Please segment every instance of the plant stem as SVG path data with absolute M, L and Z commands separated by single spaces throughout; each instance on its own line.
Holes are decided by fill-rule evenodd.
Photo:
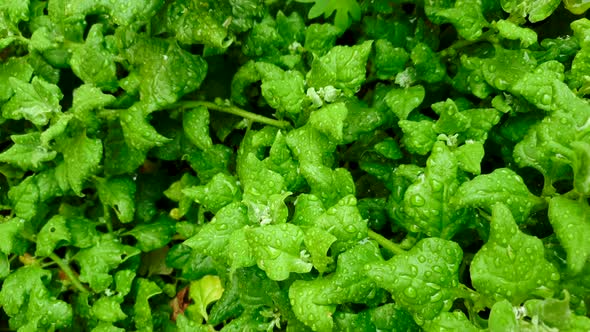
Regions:
M 103 206 L 103 218 L 106 225 L 109 233 L 113 233 L 113 229 L 109 207 L 105 206 Z
M 110 214 L 108 214 L 106 219 L 105 217 L 105 220 L 108 232 L 111 233 L 113 233 L 114 230 L 112 224 Z
M 402 254 L 406 253 L 406 251 L 402 249 L 399 245 L 387 239 L 381 235 L 369 229 L 368 232 L 369 237 L 374 240 L 380 245 L 391 252 L 395 254 Z
M 41 265 L 42 269 L 43 267 L 44 269 L 54 265 L 55 264 L 57 263 L 54 261 L 50 261 L 52 262 L 48 262 Z
M 68 264 L 64 263 L 63 259 L 62 259 L 54 253 L 51 253 L 48 257 L 53 260 L 68 277 L 76 289 L 83 293 L 87 292 L 86 288 L 80 282 L 77 277 Z
M 274 119 L 244 110 L 232 105 L 221 105 L 213 102 L 205 101 L 183 101 L 167 106 L 163 109 L 186 108 L 193 108 L 202 106 L 215 111 L 231 114 L 253 121 L 273 126 L 283 129 L 291 128 L 291 124 L 287 121 Z M 122 109 L 103 109 L 98 112 L 98 117 L 110 120 L 117 120 Z
M 97 113 L 98 117 L 101 118 L 111 121 L 117 120 L 119 117 L 119 113 L 124 110 L 120 109 L 100 109 Z
M 187 108 L 192 108 L 196 107 L 203 106 L 209 109 L 242 117 L 248 119 L 252 121 L 261 123 L 277 127 L 283 129 L 290 127 L 289 122 L 270 118 L 244 110 L 234 106 L 230 105 L 220 105 L 212 102 L 206 101 L 183 101 L 178 103 L 174 104 L 166 108 L 174 108 L 178 107 Z
M 460 40 L 443 50 L 439 51 L 439 56 L 443 58 L 448 58 L 456 56 L 459 49 L 478 43 L 483 42 L 492 42 L 494 41 L 492 37 L 494 30 L 489 30 L 481 35 L 478 39 L 472 40 Z

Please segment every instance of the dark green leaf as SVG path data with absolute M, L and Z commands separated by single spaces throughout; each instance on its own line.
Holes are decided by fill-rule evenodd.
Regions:
M 397 255 L 388 261 L 371 264 L 367 276 L 380 287 L 384 288 L 391 293 L 396 302 L 411 313 L 419 325 L 438 316 L 442 312 L 446 311 L 451 307 L 455 296 L 454 290 L 459 286 L 458 279 L 458 270 L 463 254 L 461 249 L 456 243 L 436 238 L 427 238 L 417 243 L 411 250 L 404 254 Z
M 145 253 L 156 249 L 161 248 L 171 241 L 172 237 L 176 232 L 174 220 L 167 216 L 163 215 L 158 218 L 152 223 L 138 225 L 126 233 L 136 238 L 137 242 L 136 247 Z
M 31 83 L 12 77 L 9 78 L 8 83 L 12 88 L 14 94 L 9 101 L 2 106 L 2 115 L 6 118 L 18 120 L 23 118 L 31 122 L 37 126 L 42 126 L 47 125 L 51 118 L 57 113 L 61 111 L 60 100 L 64 97 L 58 86 L 47 82 L 35 75 Z
M 554 288 L 561 277 L 555 266 L 545 259 L 543 244 L 538 238 L 522 233 L 518 228 L 509 208 L 501 203 L 496 203 L 492 208 L 492 220 L 489 240 L 476 254 L 470 267 L 471 277 L 474 287 L 484 295 L 494 301 L 505 299 L 516 305 L 521 303 L 525 299 L 535 292 L 545 292 Z
M 133 221 L 135 212 L 135 198 L 136 186 L 134 181 L 128 177 L 118 177 L 106 179 L 96 178 L 97 187 L 100 199 L 106 208 L 113 208 L 120 222 L 127 223 Z
M 80 265 L 80 281 L 89 283 L 92 289 L 98 292 L 103 291 L 109 287 L 113 281 L 113 277 L 109 274 L 111 270 L 115 269 L 122 263 L 128 259 L 140 253 L 139 249 L 126 245 L 120 243 L 120 242 L 105 234 L 98 243 L 91 247 L 80 250 L 74 259 Z

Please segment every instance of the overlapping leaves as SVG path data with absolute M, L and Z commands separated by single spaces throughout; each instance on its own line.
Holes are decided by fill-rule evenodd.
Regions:
M 588 64 L 590 21 L 584 18 L 571 22 L 570 29 L 559 23 L 588 9 L 581 1 L 497 1 L 424 1 L 411 5 L 382 0 L 368 1 L 153 0 L 119 1 L 87 0 L 77 1 L 0 1 L 0 134 L 0 305 L 3 311 L 0 327 L 20 331 L 54 330 L 73 331 L 210 331 L 221 326 L 221 331 L 446 330 L 589 330 L 585 301 L 590 294 L 589 271 L 590 120 Z

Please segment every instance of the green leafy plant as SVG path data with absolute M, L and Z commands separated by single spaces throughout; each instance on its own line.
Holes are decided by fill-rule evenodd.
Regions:
M 308 14 L 309 19 L 313 19 L 323 15 L 325 18 L 329 18 L 335 11 L 334 25 L 342 30 L 346 30 L 350 25 L 352 21 L 359 21 L 362 14 L 361 8 L 356 0 L 296 0 L 297 2 L 308 3 L 314 3 Z
M 589 331 L 590 321 L 587 306 L 590 296 L 590 105 L 586 97 L 590 91 L 590 21 L 579 16 L 589 7 L 585 1 L 426 1 L 136 0 L 132 1 L 0 0 L 0 259 L 0 330 L 31 331 L 502 331 Z

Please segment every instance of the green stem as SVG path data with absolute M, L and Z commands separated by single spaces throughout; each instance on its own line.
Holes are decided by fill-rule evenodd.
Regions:
M 472 303 L 467 307 L 470 307 L 474 312 L 478 312 L 490 304 L 486 302 L 485 298 L 482 297 L 481 294 L 461 283 L 458 288 L 454 288 L 453 292 L 457 298 L 462 298 Z
M 483 210 L 482 209 L 478 209 L 479 215 L 487 221 L 490 222 L 492 221 L 492 216 Z
M 97 112 L 98 117 L 111 121 L 117 120 L 119 117 L 119 113 L 123 110 L 119 109 L 102 109 Z
M 30 40 L 26 38 L 21 35 L 17 35 L 19 36 L 16 36 L 16 40 L 24 44 L 29 44 L 30 42 Z
M 291 128 L 291 124 L 287 121 L 279 120 L 270 118 L 244 110 L 232 105 L 222 105 L 207 101 L 182 101 L 165 107 L 165 109 L 184 108 L 193 108 L 202 106 L 212 110 L 235 115 L 252 121 L 274 126 L 283 129 Z M 123 111 L 122 109 L 103 109 L 98 112 L 98 117 L 110 120 L 115 120 L 119 118 L 119 113 Z
M 110 219 L 110 215 L 106 222 L 107 230 L 109 233 L 113 233 L 114 229 L 113 228 L 112 223 Z
M 192 108 L 202 106 L 212 110 L 235 115 L 248 119 L 252 121 L 261 123 L 277 127 L 283 129 L 290 127 L 289 122 L 270 118 L 253 113 L 239 108 L 231 105 L 220 105 L 212 102 L 206 101 L 184 101 L 174 104 L 166 108 L 175 108 L 179 107 L 186 108 Z
M 547 176 L 544 175 L 544 182 L 541 196 L 544 197 L 551 197 L 556 193 L 556 189 L 553 186 L 551 182 L 551 178 Z
M 80 282 L 77 277 L 68 264 L 64 263 L 64 261 L 58 256 L 54 253 L 51 253 L 48 257 L 56 263 L 60 268 L 68 277 L 76 289 L 83 293 L 87 292 L 86 288 Z
M 103 205 L 103 217 L 109 233 L 113 233 L 113 229 L 110 212 L 109 207 L 105 205 L 104 207 Z
M 448 58 L 456 56 L 459 50 L 465 47 L 470 46 L 477 43 L 484 42 L 493 42 L 493 37 L 492 35 L 494 31 L 491 29 L 481 35 L 478 39 L 472 40 L 460 40 L 456 42 L 447 48 L 439 52 L 439 56 L 444 58 Z
M 45 269 L 52 266 L 56 264 L 56 262 L 55 261 L 52 261 L 48 262 L 44 264 L 41 265 L 42 268 Z
M 368 232 L 369 237 L 374 240 L 380 245 L 391 252 L 395 254 L 402 254 L 406 253 L 406 251 L 402 249 L 399 245 L 387 239 L 381 235 L 369 229 Z

